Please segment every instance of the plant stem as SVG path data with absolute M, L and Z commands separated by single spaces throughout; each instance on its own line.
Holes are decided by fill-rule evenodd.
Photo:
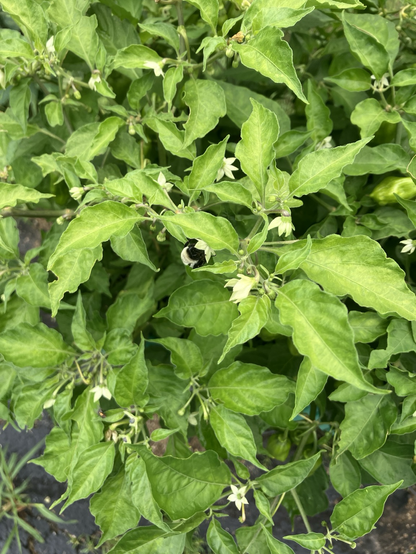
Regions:
M 45 129 L 41 128 L 39 128 L 38 131 L 39 132 L 49 136 L 54 139 L 57 140 L 63 144 L 66 144 L 66 141 L 60 137 L 52 133 Z
M 0 212 L 0 217 L 21 217 L 40 218 L 57 217 L 65 215 L 68 216 L 73 216 L 74 214 L 73 210 L 64 209 L 62 210 L 34 210 L 12 209 L 5 209 Z
M 246 238 L 247 239 L 245 240 L 250 239 L 255 235 L 261 224 L 263 220 L 263 218 L 259 217 L 261 218 L 258 218 L 252 229 L 249 234 Z
M 320 197 L 313 193 L 312 192 L 309 196 L 313 198 L 313 199 L 324 207 L 329 211 L 331 212 L 336 210 L 337 209 L 333 206 L 332 206 L 320 198 Z
M 182 0 L 177 0 L 176 6 L 177 10 L 178 24 L 178 32 L 180 36 L 180 54 L 187 52 L 187 57 L 189 64 L 191 61 L 191 55 L 189 42 L 186 31 L 184 18 L 183 11 Z
M 305 512 L 302 504 L 298 495 L 296 491 L 296 489 L 293 489 L 290 491 L 293 497 L 297 507 L 299 511 L 305 526 L 309 534 L 312 532 L 307 516 Z

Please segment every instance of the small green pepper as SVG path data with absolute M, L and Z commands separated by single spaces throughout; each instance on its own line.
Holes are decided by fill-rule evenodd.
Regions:
M 276 433 L 269 437 L 267 445 L 267 449 L 272 456 L 276 459 L 280 461 L 285 461 L 290 451 L 291 445 L 291 441 L 287 438 L 285 439 L 283 434 Z
M 416 196 L 416 185 L 411 177 L 403 177 L 391 176 L 385 178 L 377 185 L 369 196 L 373 198 L 378 204 L 383 205 L 397 203 L 397 201 L 394 195 L 396 194 L 404 199 L 410 199 Z

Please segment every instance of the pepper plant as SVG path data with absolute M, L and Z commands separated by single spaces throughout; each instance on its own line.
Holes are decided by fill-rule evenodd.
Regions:
M 181 553 L 191 546 L 193 532 L 202 524 L 210 550 L 216 554 L 290 554 L 293 541 L 309 552 L 330 553 L 339 540 L 355 548 L 355 541 L 372 530 L 390 493 L 415 484 L 416 392 L 416 299 L 413 291 L 416 212 L 416 54 L 416 1 L 390 0 L 1 0 L 0 61 L 1 92 L 0 135 L 1 166 L 0 203 L 1 310 L 0 329 L 0 417 L 19 429 L 31 428 L 45 408 L 54 422 L 43 455 L 34 461 L 66 486 L 61 510 L 86 497 L 112 554 Z M 41 243 L 20 256 L 18 222 L 23 218 L 44 218 Z M 312 531 L 308 518 L 327 509 L 329 482 L 341 496 L 325 526 Z M 272 523 L 286 509 L 294 523 L 293 535 L 277 537 Z M 234 537 L 225 530 L 229 504 L 239 509 L 241 525 Z

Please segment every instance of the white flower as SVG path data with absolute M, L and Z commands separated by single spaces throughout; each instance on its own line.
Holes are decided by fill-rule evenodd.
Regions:
M 43 408 L 46 409 L 51 407 L 55 404 L 56 400 L 56 398 L 52 398 L 50 399 L 49 399 L 44 403 Z
M 195 245 L 195 249 L 203 250 L 205 254 L 206 262 L 208 263 L 211 257 L 211 256 L 215 256 L 215 251 L 211 249 L 205 241 L 199 240 L 198 241 Z
M 238 170 L 237 166 L 232 165 L 236 159 L 235 157 L 233 158 L 225 158 L 224 156 L 223 162 L 221 168 L 217 171 L 216 181 L 218 181 L 225 175 L 230 179 L 235 179 L 232 172 Z
M 249 294 L 253 286 L 254 286 L 258 283 L 256 278 L 249 277 L 243 274 L 238 274 L 239 279 L 232 279 L 227 281 L 225 285 L 227 287 L 233 287 L 233 291 L 230 301 L 237 303 L 249 296 Z
M 279 216 L 272 220 L 267 229 L 270 230 L 277 227 L 279 236 L 285 234 L 285 236 L 289 236 L 294 228 L 292 222 L 292 218 L 287 216 Z
M 164 64 L 164 60 L 163 59 L 160 63 L 149 61 L 144 62 L 143 67 L 148 69 L 152 69 L 153 70 L 156 77 L 165 75 L 164 74 L 162 68 Z
M 414 241 L 411 239 L 408 239 L 400 241 L 400 243 L 406 245 L 402 248 L 401 253 L 408 253 L 409 255 L 413 253 L 414 252 L 416 248 L 415 241 Z
M 316 150 L 327 149 L 333 148 L 332 140 L 332 136 L 327 136 L 316 146 Z
M 389 82 L 388 77 L 389 79 L 389 73 L 385 73 L 381 78 L 379 81 L 374 75 L 371 75 L 371 79 L 374 80 L 374 88 L 378 90 L 384 90 L 384 89 L 389 87 Z
M 157 180 L 158 184 L 168 192 L 172 189 L 173 185 L 172 183 L 167 182 L 165 177 L 162 172 L 160 172 Z
M 84 188 L 82 187 L 72 187 L 69 191 L 69 192 L 71 196 L 74 200 L 79 201 L 82 197 L 84 193 Z
M 100 83 L 101 81 L 101 74 L 99 70 L 94 70 L 91 75 L 91 77 L 88 83 L 89 88 L 92 90 L 96 91 L 96 83 Z
M 55 54 L 54 40 L 54 36 L 51 36 L 46 43 L 46 51 L 47 51 L 49 55 L 54 54 Z
M 231 485 L 232 494 L 227 497 L 227 498 L 230 502 L 234 502 L 239 511 L 240 510 L 241 510 L 243 504 L 247 505 L 248 503 L 247 498 L 246 500 L 245 495 L 247 487 L 245 486 L 241 487 L 240 490 L 237 486 Z
M 105 385 L 101 384 L 92 388 L 90 392 L 94 393 L 94 402 L 98 401 L 102 396 L 108 399 L 109 401 L 112 397 L 111 393 L 109 390 Z

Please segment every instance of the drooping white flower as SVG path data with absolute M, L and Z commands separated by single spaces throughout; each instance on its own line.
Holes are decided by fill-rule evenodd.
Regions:
M 92 388 L 90 392 L 94 393 L 94 402 L 98 401 L 101 397 L 106 397 L 109 401 L 112 397 L 111 393 L 109 390 L 105 385 L 101 384 Z
M 54 54 L 55 54 L 54 40 L 54 36 L 51 36 L 46 43 L 46 50 L 49 55 Z
M 93 70 L 93 71 L 90 78 L 88 82 L 88 85 L 90 89 L 96 91 L 96 84 L 101 82 L 101 74 L 99 70 Z
M 206 242 L 202 240 L 197 240 L 199 241 L 195 244 L 195 248 L 199 250 L 203 250 L 205 254 L 206 262 L 208 263 L 211 257 L 211 256 L 215 256 L 215 251 L 210 248 Z
M 379 80 L 373 75 L 371 75 L 371 79 L 375 81 L 374 82 L 373 86 L 378 90 L 384 90 L 384 89 L 389 87 L 389 82 L 388 77 L 389 79 L 389 73 L 385 73 Z
M 84 188 L 82 187 L 72 187 L 69 191 L 69 192 L 71 196 L 74 200 L 79 201 L 82 197 L 84 193 Z
M 243 504 L 247 505 L 248 503 L 247 498 L 246 500 L 245 495 L 247 488 L 246 486 L 241 487 L 240 490 L 237 486 L 231 485 L 232 494 L 227 497 L 227 498 L 230 502 L 234 502 L 240 512 Z
M 159 63 L 151 61 L 145 61 L 143 65 L 144 68 L 151 69 L 153 70 L 156 77 L 160 76 L 164 76 L 164 74 L 162 68 L 164 64 L 160 65 L 162 62 Z
M 165 189 L 168 192 L 172 189 L 173 185 L 172 183 L 166 181 L 166 179 L 162 172 L 160 172 L 158 177 L 157 181 L 161 187 Z
M 268 231 L 277 227 L 279 236 L 285 234 L 285 236 L 289 236 L 294 228 L 295 228 L 292 223 L 292 218 L 289 216 L 279 216 L 272 220 L 268 227 Z
M 413 253 L 415 251 L 416 247 L 415 241 L 414 241 L 411 239 L 408 239 L 400 241 L 400 243 L 406 245 L 402 248 L 401 253 L 408 253 L 409 255 Z
M 317 144 L 316 149 L 317 150 L 328 149 L 333 148 L 332 140 L 332 136 L 326 136 L 321 142 Z
M 247 276 L 243 274 L 238 274 L 238 279 L 231 279 L 226 282 L 225 287 L 233 287 L 233 292 L 231 298 L 230 296 L 230 301 L 237 303 L 249 296 L 249 294 L 253 286 L 257 285 L 257 278 Z
M 227 158 L 224 157 L 223 162 L 221 168 L 217 171 L 216 181 L 218 181 L 225 175 L 230 179 L 236 179 L 233 175 L 233 171 L 237 171 L 238 169 L 236 166 L 232 165 L 236 159 L 235 157 Z

